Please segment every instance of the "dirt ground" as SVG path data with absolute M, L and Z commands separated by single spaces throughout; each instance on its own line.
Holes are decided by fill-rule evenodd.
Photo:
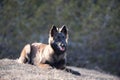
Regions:
M 62 71 L 64 70 L 50 69 L 41 69 L 33 65 L 25 64 L 20 64 L 16 62 L 16 60 L 5 59 L 1 59 L 0 62 L 0 80 L 119 80 L 119 78 L 115 76 L 104 73 L 99 72 L 94 70 L 89 70 L 81 68 L 71 67 L 67 67 L 70 68 L 75 71 L 77 71 L 82 75 L 76 75 L 68 72 Z

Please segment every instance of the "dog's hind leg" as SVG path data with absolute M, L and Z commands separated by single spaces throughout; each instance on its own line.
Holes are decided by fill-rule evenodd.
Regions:
M 30 58 L 31 48 L 30 44 L 29 44 L 25 45 L 25 46 L 22 51 L 18 60 L 19 63 L 27 63 L 28 62 L 29 63 L 30 62 Z

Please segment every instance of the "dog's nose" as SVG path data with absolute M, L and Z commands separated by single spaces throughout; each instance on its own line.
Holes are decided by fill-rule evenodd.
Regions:
M 64 47 L 65 47 L 65 44 L 61 43 L 61 46 Z

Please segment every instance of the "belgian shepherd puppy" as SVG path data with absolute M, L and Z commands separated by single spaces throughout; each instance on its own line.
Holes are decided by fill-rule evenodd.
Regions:
M 41 68 L 50 68 L 65 69 L 66 63 L 66 52 L 68 40 L 68 31 L 66 27 L 66 26 L 63 25 L 61 28 L 56 28 L 56 26 L 52 26 L 51 30 L 50 28 L 49 37 L 48 44 L 38 43 L 34 43 L 25 45 L 25 47 L 24 47 L 18 60 L 19 63 L 29 63 L 40 67 Z

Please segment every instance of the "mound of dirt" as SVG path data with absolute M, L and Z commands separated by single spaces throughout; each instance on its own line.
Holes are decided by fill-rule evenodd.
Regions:
M 72 67 L 68 67 L 71 69 L 75 71 L 78 71 L 81 75 L 72 74 L 72 73 L 61 70 L 53 69 L 41 69 L 33 65 L 25 64 L 20 64 L 16 62 L 16 60 L 5 59 L 1 59 L 0 62 L 0 80 L 119 80 L 119 78 L 118 77 L 103 73 L 93 70 L 89 70 L 81 68 Z

